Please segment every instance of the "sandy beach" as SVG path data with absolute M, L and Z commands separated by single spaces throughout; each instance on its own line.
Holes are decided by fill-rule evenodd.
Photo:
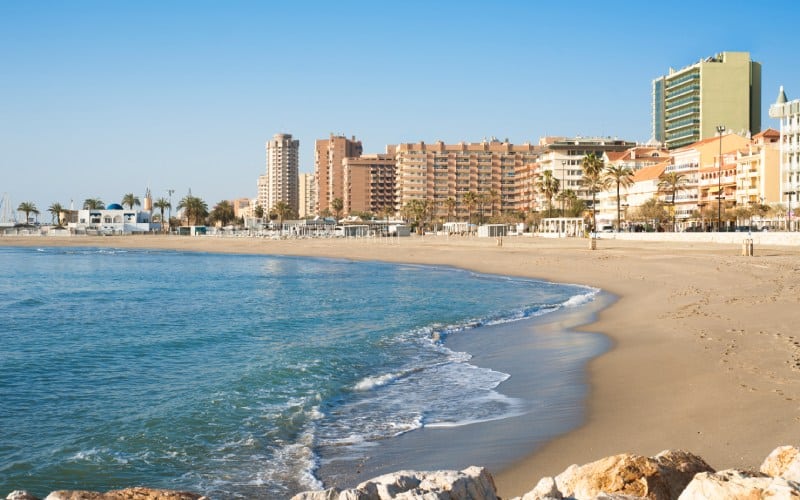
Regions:
M 572 463 L 582 464 L 614 453 L 633 452 L 648 456 L 665 449 L 686 449 L 703 456 L 714 468 L 755 467 L 777 445 L 797 443 L 800 420 L 800 335 L 795 321 L 800 319 L 800 247 L 757 247 L 754 258 L 741 256 L 741 246 L 729 244 L 600 240 L 594 252 L 583 239 L 507 238 L 501 248 L 491 239 L 416 237 L 387 241 L 330 239 L 304 240 L 273 240 L 237 238 L 146 236 L 112 237 L 11 237 L 0 237 L 0 246 L 81 246 L 153 248 L 211 252 L 316 256 L 453 266 L 488 273 L 520 276 L 596 286 L 618 297 L 616 301 L 597 315 L 597 321 L 582 328 L 607 335 L 613 343 L 611 350 L 591 362 L 586 373 L 590 386 L 585 423 L 576 429 L 553 440 L 504 470 L 494 471 L 500 495 L 506 498 L 530 490 L 541 476 L 557 474 Z

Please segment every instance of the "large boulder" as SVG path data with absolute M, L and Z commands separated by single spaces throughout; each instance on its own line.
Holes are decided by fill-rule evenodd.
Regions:
M 760 472 L 769 476 L 775 477 L 779 477 L 796 482 L 800 482 L 800 450 L 792 446 L 782 446 L 773 450 L 761 465 Z
M 496 489 L 493 478 L 484 468 L 470 467 L 461 471 L 442 471 L 428 472 L 404 471 L 383 475 L 361 483 L 356 488 L 344 490 L 332 489 L 321 491 L 301 493 L 292 497 L 292 500 L 384 500 L 393 499 L 416 500 L 497 500 Z
M 6 500 L 41 500 L 35 496 L 24 490 L 15 490 L 7 495 Z
M 676 500 L 684 488 L 698 472 L 713 472 L 712 468 L 701 458 L 688 452 L 668 450 L 649 458 L 631 454 L 623 454 L 607 457 L 582 466 L 573 465 L 555 477 L 557 491 L 563 498 L 592 499 L 600 495 L 641 497 L 653 500 Z M 551 492 L 541 496 L 525 495 L 524 499 L 549 498 L 560 498 Z
M 91 491 L 70 490 L 64 490 L 51 492 L 44 500 L 207 500 L 204 496 L 199 494 L 188 492 L 137 487 L 118 490 L 114 490 L 103 493 Z
M 770 477 L 760 473 L 735 470 L 727 470 L 714 473 L 698 473 L 680 495 L 679 500 L 714 500 L 718 499 L 743 500 L 779 500 L 800 499 L 800 484 L 780 477 Z

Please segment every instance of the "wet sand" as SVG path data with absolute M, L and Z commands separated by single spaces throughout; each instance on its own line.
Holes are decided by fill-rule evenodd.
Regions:
M 800 416 L 800 247 L 758 247 L 754 257 L 743 257 L 737 244 L 600 240 L 596 251 L 590 251 L 587 239 L 507 238 L 501 248 L 491 239 L 428 237 L 403 238 L 391 244 L 373 240 L 267 240 L 244 238 L 133 236 L 129 237 L 0 237 L 0 245 L 72 245 L 171 249 L 214 252 L 317 256 L 454 266 L 487 273 L 530 277 L 596 286 L 618 297 L 615 303 L 598 313 L 596 321 L 579 329 L 608 335 L 614 347 L 589 363 L 586 374 L 589 385 L 584 422 L 579 427 L 529 451 L 528 455 L 495 472 L 500 495 L 506 498 L 530 490 L 540 477 L 560 472 L 572 463 L 585 463 L 610 454 L 628 451 L 650 456 L 666 448 L 690 450 L 703 456 L 714 468 L 754 467 L 778 444 L 797 444 Z

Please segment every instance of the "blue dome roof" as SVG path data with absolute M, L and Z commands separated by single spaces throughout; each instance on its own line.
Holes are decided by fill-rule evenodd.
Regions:
M 120 204 L 114 203 L 110 204 L 105 208 L 108 210 L 123 210 L 123 208 Z

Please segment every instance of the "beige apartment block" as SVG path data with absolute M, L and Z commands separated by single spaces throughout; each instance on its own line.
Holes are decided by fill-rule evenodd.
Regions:
M 761 126 L 761 64 L 750 60 L 749 52 L 723 52 L 678 70 L 670 69 L 668 74 L 652 80 L 652 133 L 655 140 L 665 144 L 670 151 L 717 135 L 717 127 L 722 126 L 742 136 L 759 133 Z
M 345 158 L 343 163 L 344 183 L 344 213 L 347 215 L 360 212 L 368 212 L 378 216 L 394 216 L 396 212 L 395 185 L 395 160 L 394 155 L 386 154 L 373 154 L 371 155 L 363 155 L 357 158 Z
M 311 217 L 317 214 L 316 211 L 317 198 L 316 193 L 316 176 L 312 173 L 301 173 L 298 178 L 299 180 L 299 187 L 298 191 L 299 195 L 299 209 L 298 214 L 300 218 L 304 218 Z
M 350 140 L 343 136 L 336 136 L 331 133 L 329 139 L 315 140 L 315 168 L 317 200 L 316 212 L 320 213 L 326 209 L 332 212 L 331 203 L 333 199 L 339 198 L 344 200 L 344 178 L 343 163 L 345 158 L 355 158 L 360 157 L 363 151 L 361 142 L 356 140 L 354 135 Z
M 444 220 L 452 215 L 461 220 L 466 220 L 469 215 L 475 216 L 480 212 L 487 217 L 518 209 L 520 192 L 516 183 L 516 176 L 519 171 L 536 162 L 539 148 L 530 144 L 517 145 L 492 139 L 476 143 L 445 144 L 441 141 L 430 144 L 422 142 L 412 144 L 406 143 L 388 147 L 395 151 L 396 169 L 396 207 L 398 211 L 413 200 L 427 200 L 432 206 L 432 215 L 434 219 Z M 466 193 L 473 193 L 478 201 L 470 207 Z M 455 204 L 453 214 L 448 213 L 448 201 L 451 197 Z
M 737 151 L 735 156 L 736 172 L 736 181 L 735 198 L 737 207 L 744 207 L 760 205 L 770 205 L 779 203 L 781 199 L 780 178 L 780 134 L 777 130 L 769 128 L 753 137 L 748 147 Z
M 287 203 L 292 210 L 296 213 L 299 207 L 298 184 L 299 162 L 299 141 L 292 138 L 291 134 L 275 134 L 271 140 L 267 141 L 265 146 L 266 154 L 266 204 L 261 206 L 268 212 L 279 202 Z
M 263 174 L 258 177 L 257 182 L 257 205 L 262 207 L 266 212 L 270 206 L 269 204 L 268 187 L 268 176 L 265 174 Z

